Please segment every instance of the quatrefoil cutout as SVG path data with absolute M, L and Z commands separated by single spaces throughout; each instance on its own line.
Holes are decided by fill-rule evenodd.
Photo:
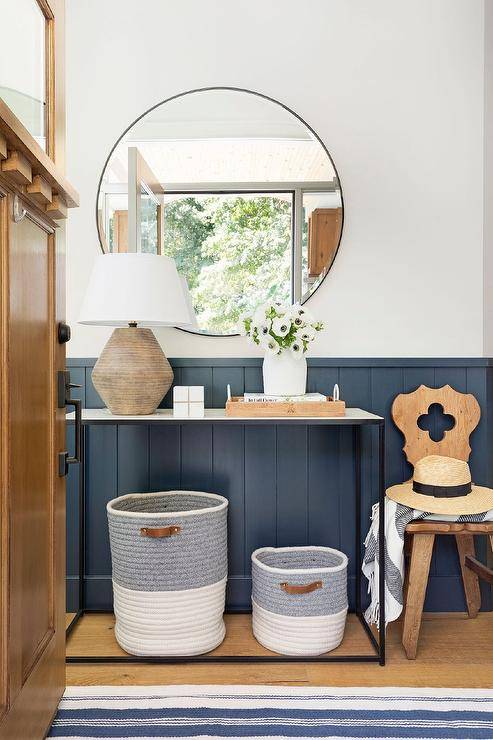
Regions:
M 455 424 L 455 419 L 452 415 L 444 413 L 444 409 L 442 405 L 438 403 L 434 403 L 429 406 L 427 413 L 418 417 L 417 424 L 420 429 L 429 433 L 431 439 L 435 442 L 440 442 L 444 437 L 446 432 L 454 428 Z

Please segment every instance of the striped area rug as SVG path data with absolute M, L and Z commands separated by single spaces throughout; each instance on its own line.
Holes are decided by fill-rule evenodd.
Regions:
M 137 738 L 141 740 L 153 738 L 327 738 L 419 738 L 460 739 L 493 738 L 493 690 L 381 688 L 345 688 L 323 687 L 302 688 L 263 686 L 141 686 L 69 687 L 66 691 L 48 738 Z

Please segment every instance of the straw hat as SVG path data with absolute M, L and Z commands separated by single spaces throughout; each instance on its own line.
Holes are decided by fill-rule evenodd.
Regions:
M 479 486 L 472 484 L 470 470 L 467 462 L 458 459 L 442 456 L 432 455 L 423 458 L 415 463 L 413 479 L 405 483 L 388 488 L 386 494 L 392 500 L 410 507 L 434 514 L 455 515 L 462 515 L 483 513 L 493 508 L 493 489 Z

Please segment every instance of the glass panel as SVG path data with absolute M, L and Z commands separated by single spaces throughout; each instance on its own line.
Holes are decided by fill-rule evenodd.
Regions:
M 141 252 L 152 253 L 157 254 L 157 229 L 158 203 L 155 196 L 149 193 L 143 188 L 141 192 L 140 214 Z
M 179 272 L 187 279 L 200 330 L 221 334 L 236 332 L 240 315 L 246 311 L 252 311 L 262 302 L 273 298 L 289 303 L 291 293 L 292 193 L 250 194 L 224 194 L 164 195 L 164 224 L 163 253 L 174 258 Z
M 339 243 L 342 225 L 342 201 L 340 188 L 336 187 L 333 191 L 319 192 L 304 192 L 302 202 L 303 207 L 302 238 L 302 301 L 306 300 L 323 279 L 332 265 Z
M 46 20 L 36 0 L 15 0 L 15 2 L 2 3 L 2 41 L 0 45 L 0 96 L 43 148 L 46 149 L 45 111 L 46 105 L 45 49 L 46 27 Z

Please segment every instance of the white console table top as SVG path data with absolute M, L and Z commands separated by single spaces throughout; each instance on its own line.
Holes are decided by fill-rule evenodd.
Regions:
M 218 408 L 205 409 L 205 417 L 197 418 L 182 418 L 174 417 L 172 409 L 159 409 L 152 415 L 114 415 L 106 408 L 82 409 L 82 424 L 129 424 L 142 423 L 146 424 L 153 423 L 204 423 L 219 422 L 249 424 L 281 424 L 286 423 L 352 425 L 374 424 L 383 421 L 383 417 L 374 414 L 359 408 L 346 408 L 345 416 L 333 417 L 228 417 L 224 408 Z M 74 412 L 67 413 L 67 421 L 74 422 Z

